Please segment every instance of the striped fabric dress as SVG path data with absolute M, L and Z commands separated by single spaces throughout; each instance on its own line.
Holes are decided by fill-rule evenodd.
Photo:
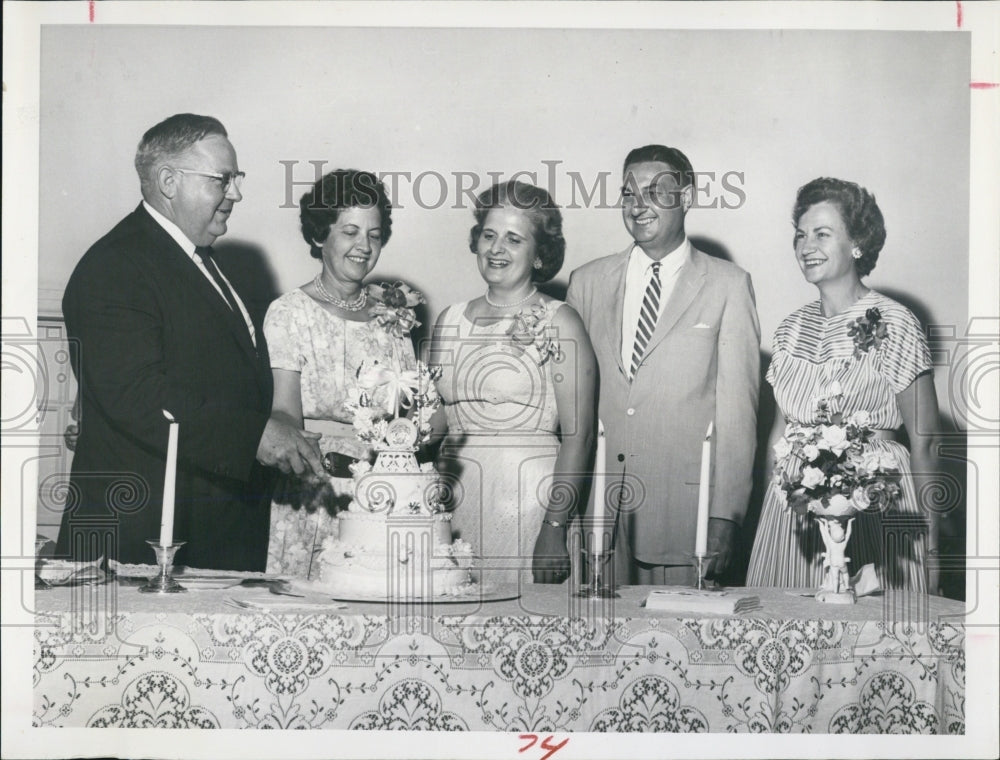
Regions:
M 917 376 L 931 369 L 930 355 L 921 325 L 907 308 L 872 290 L 843 313 L 825 319 L 819 301 L 808 304 L 781 321 L 773 339 L 773 356 L 766 378 L 773 387 L 777 404 L 788 423 L 816 424 L 815 398 L 828 392 L 830 384 L 837 380 L 843 391 L 843 398 L 831 411 L 847 414 L 866 409 L 871 415 L 873 429 L 895 430 L 903 424 L 895 395 L 908 387 Z M 852 574 L 869 562 L 875 564 L 884 587 L 923 591 L 926 587 L 923 543 L 926 534 L 915 497 L 908 450 L 897 441 L 875 440 L 869 445 L 893 454 L 903 475 L 901 500 L 889 514 L 862 512 L 857 516 L 847 550 Z M 768 487 L 748 569 L 746 585 L 766 587 L 809 587 L 821 584 L 823 545 L 816 522 L 787 511 L 782 491 L 772 482 Z M 879 346 L 854 359 L 854 339 L 847 333 L 851 325 L 873 307 L 878 308 L 889 333 Z

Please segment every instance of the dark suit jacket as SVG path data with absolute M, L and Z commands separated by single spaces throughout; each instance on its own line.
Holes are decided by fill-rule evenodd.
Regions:
M 265 568 L 269 527 L 270 473 L 256 462 L 256 450 L 272 405 L 272 379 L 262 326 L 256 317 L 256 351 L 241 315 L 234 314 L 194 262 L 141 206 L 87 251 L 74 270 L 63 296 L 63 310 L 81 394 L 80 434 L 73 461 L 70 492 L 57 547 L 58 554 L 91 559 L 101 555 L 130 563 L 151 563 L 155 557 L 145 541 L 159 536 L 168 424 L 161 411 L 168 410 L 180 424 L 174 541 L 186 541 L 175 562 L 194 567 L 258 570 Z

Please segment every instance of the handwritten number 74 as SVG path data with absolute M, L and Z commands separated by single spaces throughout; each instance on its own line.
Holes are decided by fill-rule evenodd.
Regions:
M 540 748 L 548 751 L 539 760 L 547 760 L 553 756 L 556 752 L 568 743 L 568 737 L 558 744 L 554 743 L 554 736 L 550 735 L 543 739 Z M 528 741 L 529 742 L 517 751 L 521 754 L 534 746 L 538 740 L 537 734 L 520 734 L 519 739 Z

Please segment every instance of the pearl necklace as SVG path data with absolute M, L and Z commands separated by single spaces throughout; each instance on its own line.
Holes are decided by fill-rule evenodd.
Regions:
M 538 292 L 537 287 L 533 287 L 529 294 L 520 300 L 508 303 L 497 303 L 490 299 L 489 288 L 486 292 L 485 297 L 486 302 L 491 306 L 495 308 L 510 308 L 522 305 L 523 304 L 535 296 Z
M 322 273 L 316 275 L 313 282 L 317 292 L 324 301 L 350 312 L 356 312 L 362 310 L 365 306 L 367 302 L 367 291 L 363 286 L 358 295 L 353 300 L 347 301 L 336 296 L 327 291 L 322 282 Z

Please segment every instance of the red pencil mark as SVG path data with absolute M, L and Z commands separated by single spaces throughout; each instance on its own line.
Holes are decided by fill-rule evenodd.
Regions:
M 1000 83 L 992 82 L 970 82 L 970 88 L 975 89 L 993 89 L 1000 88 Z
M 956 3 L 956 15 L 957 27 L 961 29 L 963 22 L 963 14 L 962 3 L 958 0 Z
M 95 12 L 96 0 L 88 0 L 89 23 L 93 23 L 95 19 Z
M 550 735 L 542 739 L 541 748 L 549 751 L 541 757 L 540 760 L 547 760 L 557 751 L 567 744 L 569 739 L 568 737 L 558 744 L 549 743 L 554 741 L 554 736 Z M 538 740 L 537 734 L 520 734 L 519 739 L 524 740 L 528 740 L 528 743 L 517 751 L 522 753 L 534 746 Z
M 550 751 L 546 754 L 542 756 L 541 760 L 548 760 L 553 754 L 564 746 L 568 741 L 568 737 L 558 744 L 552 744 L 548 743 L 555 737 L 550 736 L 543 739 L 541 747 Z

